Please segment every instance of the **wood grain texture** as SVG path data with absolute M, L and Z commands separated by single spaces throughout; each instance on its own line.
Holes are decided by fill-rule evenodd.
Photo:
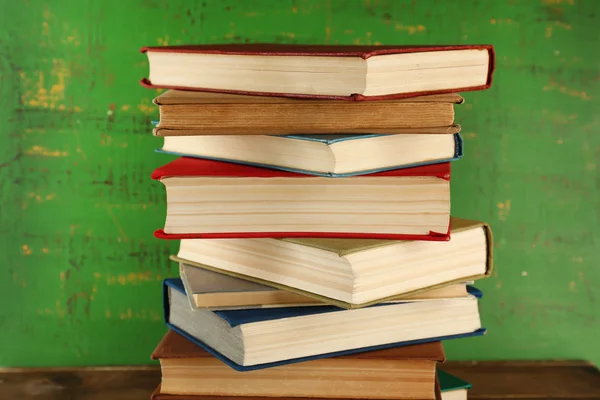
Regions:
M 264 0 L 260 1 L 58 0 L 17 0 L 3 3 L 0 18 L 0 111 L 4 129 L 0 137 L 0 286 L 3 300 L 0 310 L 0 366 L 139 364 L 148 362 L 148 356 L 164 332 L 159 299 L 161 278 L 176 275 L 177 265 L 167 260 L 176 243 L 154 240 L 152 231 L 164 223 L 164 188 L 149 179 L 151 170 L 173 158 L 152 152 L 162 144 L 151 135 L 151 122 L 159 114 L 151 101 L 159 92 L 142 88 L 137 81 L 148 74 L 146 57 L 137 51 L 144 45 L 265 42 L 320 44 L 387 44 L 494 43 L 498 55 L 494 86 L 488 91 L 465 94 L 466 103 L 457 107 L 457 121 L 463 128 L 466 156 L 453 167 L 453 214 L 490 222 L 495 232 L 497 269 L 494 278 L 478 285 L 486 292 L 481 306 L 484 323 L 490 331 L 485 337 L 447 343 L 449 359 L 579 358 L 600 363 L 600 316 L 598 255 L 600 248 L 600 149 L 598 4 L 595 0 L 415 1 Z
M 450 362 L 442 365 L 443 369 L 472 383 L 473 387 L 469 394 L 469 399 L 474 400 L 503 399 L 526 400 L 551 398 L 561 400 L 586 399 L 600 399 L 600 371 L 589 363 L 576 361 L 551 362 Z M 146 400 L 160 381 L 160 372 L 159 367 L 147 367 L 35 369 L 5 369 L 0 371 L 2 398 L 26 400 L 98 400 L 102 399 L 129 400 Z M 260 398 L 246 398 L 246 400 L 260 400 Z
M 469 399 L 491 398 L 540 399 L 544 398 L 563 399 L 600 399 L 600 371 L 593 365 L 587 362 L 571 361 L 540 361 L 536 362 L 453 362 L 442 364 L 442 369 L 450 373 L 468 380 L 473 386 L 473 390 L 469 394 Z

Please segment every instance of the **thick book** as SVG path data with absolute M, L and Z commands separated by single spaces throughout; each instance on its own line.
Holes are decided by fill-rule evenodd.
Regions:
M 212 45 L 145 47 L 140 50 L 147 55 L 150 69 L 149 78 L 142 80 L 143 86 L 165 88 L 275 96 L 356 100 L 374 100 L 487 89 L 491 84 L 494 67 L 494 49 L 489 45 L 411 46 L 347 46 L 289 45 L 273 44 L 229 45 Z
M 322 177 L 216 161 L 183 157 L 153 171 L 152 177 L 165 185 L 167 196 L 167 215 L 164 229 L 155 233 L 157 237 L 168 239 L 203 238 L 317 237 L 344 238 L 370 238 L 443 241 L 449 240 L 450 201 L 450 162 L 343 178 Z
M 390 240 L 309 238 L 259 239 L 226 239 L 217 241 L 204 239 L 181 239 L 178 253 L 174 260 L 303 295 L 343 308 L 358 308 L 392 299 L 399 296 L 411 295 L 453 284 L 488 277 L 493 271 L 493 241 L 491 229 L 486 223 L 453 217 L 451 221 L 452 240 L 447 242 L 406 241 Z
M 151 400 L 239 400 L 239 398 L 235 396 L 213 396 L 201 395 L 203 396 L 195 395 L 178 395 L 166 394 L 161 392 L 162 389 L 160 383 L 155 389 L 151 395 Z M 435 389 L 435 400 L 443 400 L 438 380 L 436 378 Z M 306 398 L 291 397 L 287 398 L 279 398 L 283 400 L 328 400 L 324 398 Z M 245 397 L 245 400 L 271 400 L 274 398 L 268 397 L 258 397 L 254 396 L 252 397 Z M 414 400 L 422 400 L 420 399 L 411 399 Z
M 264 285 L 250 280 L 242 279 L 205 268 L 201 268 L 184 262 L 180 262 L 180 276 L 192 309 L 201 308 L 208 308 L 212 310 L 232 309 L 267 308 L 302 306 L 316 306 L 329 304 L 312 297 L 291 291 L 280 289 L 276 287 Z M 467 283 L 463 282 L 440 287 L 410 295 L 399 296 L 389 300 L 394 302 L 425 301 L 436 299 L 457 298 L 468 297 Z
M 468 390 L 470 390 L 472 386 L 471 384 L 463 380 L 440 369 L 437 369 L 437 374 L 441 391 L 442 400 L 467 400 L 468 394 Z
M 229 367 L 200 347 L 170 329 L 153 352 L 151 358 L 160 360 L 162 376 L 160 390 L 162 394 L 183 395 L 229 396 L 242 398 L 253 397 L 291 397 L 351 399 L 357 398 L 374 399 L 434 399 L 436 364 L 445 360 L 442 344 L 437 342 L 315 360 L 272 368 L 241 373 Z
M 191 91 L 168 90 L 152 101 L 159 107 L 160 120 L 152 132 L 157 136 L 242 135 L 355 134 L 363 133 L 380 134 L 455 134 L 461 129 L 454 121 L 454 106 L 464 101 L 460 95 L 454 93 L 372 102 L 347 102 L 332 100 L 307 100 L 278 97 L 251 96 Z
M 167 279 L 164 283 L 164 313 L 166 325 L 238 371 L 247 371 L 273 367 L 316 359 L 429 342 L 480 335 L 484 334 L 479 315 L 478 302 L 481 292 L 473 288 L 468 298 L 377 305 L 357 310 L 346 310 L 332 306 L 302 307 L 215 311 L 191 308 L 182 283 L 180 279 Z
M 174 136 L 164 137 L 163 147 L 157 151 L 176 155 L 215 160 L 276 169 L 318 176 L 341 177 L 370 174 L 377 172 L 454 161 L 463 156 L 462 140 L 459 134 L 417 134 L 395 135 L 353 134 L 348 135 L 240 136 Z

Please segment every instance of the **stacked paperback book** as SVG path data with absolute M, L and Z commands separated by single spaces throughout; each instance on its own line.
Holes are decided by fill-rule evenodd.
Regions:
M 456 93 L 489 88 L 495 63 L 492 46 L 367 47 L 343 46 L 224 45 L 144 48 L 150 63 L 149 79 L 142 80 L 144 86 L 169 89 L 155 99 L 161 115 L 153 133 L 165 139 L 160 151 L 180 157 L 154 171 L 152 177 L 165 185 L 167 198 L 165 226 L 154 234 L 159 238 L 180 241 L 179 252 L 171 258 L 179 265 L 180 277 L 166 280 L 163 288 L 165 321 L 169 330 L 151 356 L 161 362 L 162 382 L 153 395 L 154 399 L 252 398 L 357 399 L 466 399 L 469 384 L 436 368 L 445 358 L 441 341 L 483 335 L 478 306 L 481 292 L 471 285 L 492 272 L 492 237 L 488 224 L 454 217 L 450 213 L 450 163 L 463 156 L 459 125 L 454 124 L 454 106 L 464 100 Z

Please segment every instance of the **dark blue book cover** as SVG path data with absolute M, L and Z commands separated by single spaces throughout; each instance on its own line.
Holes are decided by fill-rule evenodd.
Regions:
M 185 290 L 181 279 L 165 279 L 163 287 L 163 302 L 165 322 L 169 328 L 180 334 L 238 371 L 250 371 L 317 359 L 344 355 L 383 349 L 437 341 L 484 335 L 486 331 L 485 328 L 469 333 L 400 342 L 335 352 L 268 363 L 248 366 L 237 364 L 214 349 L 181 329 L 169 323 L 169 299 L 168 292 L 169 286 L 185 295 Z M 308 307 L 289 307 L 279 308 L 214 311 L 214 313 L 228 322 L 232 328 L 242 324 L 279 319 L 326 313 L 348 311 L 334 306 L 310 306 Z M 474 287 L 468 286 L 469 293 L 479 298 L 483 293 Z M 387 307 L 386 303 L 370 307 Z
M 327 173 L 291 168 L 282 167 L 282 166 L 262 164 L 238 160 L 210 157 L 202 157 L 190 154 L 165 151 L 161 149 L 156 149 L 157 152 L 173 155 L 222 161 L 238 164 L 247 165 L 300 173 L 310 175 L 332 177 L 343 177 L 363 175 L 390 170 L 408 168 L 441 163 L 454 161 L 460 159 L 463 155 L 463 141 L 459 133 L 453 135 L 455 146 L 455 153 L 453 157 L 446 159 L 435 160 L 416 163 L 393 166 L 385 168 L 367 170 L 348 173 Z M 329 145 L 336 143 L 353 140 L 358 140 L 388 135 L 376 134 L 352 134 L 350 135 L 287 135 L 282 137 L 294 140 L 299 140 L 319 142 Z

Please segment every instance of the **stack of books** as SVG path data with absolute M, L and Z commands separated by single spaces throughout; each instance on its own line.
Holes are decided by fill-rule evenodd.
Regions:
M 466 399 L 469 384 L 436 369 L 445 358 L 441 341 L 483 335 L 478 306 L 481 292 L 471 285 L 492 272 L 492 235 L 487 223 L 450 217 L 450 162 L 462 157 L 462 143 L 454 116 L 454 106 L 463 102 L 460 92 L 489 88 L 494 65 L 492 46 L 369 47 L 337 46 L 224 45 L 144 48 L 150 63 L 149 79 L 141 81 L 145 86 L 170 89 L 155 99 L 161 115 L 153 133 L 165 139 L 161 152 L 179 155 L 175 161 L 156 169 L 151 176 L 166 186 L 166 225 L 155 233 L 158 238 L 181 241 L 178 253 L 171 258 L 179 264 L 180 277 L 166 280 L 163 287 L 165 321 L 169 329 L 151 357 L 161 362 L 162 382 L 153 395 L 154 399 L 202 399 L 213 397 L 344 399 Z

